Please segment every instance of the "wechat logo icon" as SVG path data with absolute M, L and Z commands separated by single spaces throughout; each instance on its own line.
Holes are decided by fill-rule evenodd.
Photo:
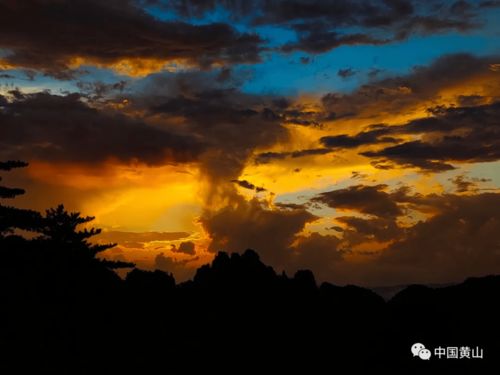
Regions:
M 420 343 L 416 343 L 412 345 L 411 350 L 412 353 L 414 357 L 418 356 L 420 359 L 425 360 L 429 360 L 431 356 L 431 351 L 427 349 L 426 349 L 424 345 Z

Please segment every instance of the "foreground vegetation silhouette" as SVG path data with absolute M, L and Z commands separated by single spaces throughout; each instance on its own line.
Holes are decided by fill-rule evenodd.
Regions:
M 96 229 L 79 229 L 80 225 L 89 223 L 93 218 L 67 212 L 63 206 L 47 210 L 45 214 L 1 204 L 0 209 L 0 357 L 0 372 L 7 374 L 45 373 L 56 374 L 157 374 L 188 374 L 198 370 L 228 373 L 282 373 L 302 371 L 307 374 L 359 373 L 363 371 L 382 371 L 386 373 L 483 373 L 497 365 L 499 352 L 500 276 L 470 279 L 459 285 L 436 289 L 423 286 L 409 286 L 387 302 L 370 290 L 354 286 L 341 287 L 326 283 L 318 286 L 311 271 L 303 270 L 290 277 L 276 272 L 261 262 L 256 251 L 248 250 L 241 254 L 218 253 L 211 264 L 200 267 L 191 281 L 177 284 L 172 275 L 161 271 L 146 271 L 135 268 L 131 263 L 100 260 L 96 255 L 114 245 L 93 245 L 87 240 L 100 232 Z M 426 361 L 411 356 L 410 346 L 421 341 L 428 349 L 440 346 L 477 346 L 484 349 L 484 359 L 440 360 L 436 358 Z M 0 187 L 0 199 L 10 199 L 24 193 L 23 189 Z M 0 163 L 0 170 L 7 171 L 27 164 L 13 161 Z M 125 279 L 118 277 L 113 268 L 131 268 Z

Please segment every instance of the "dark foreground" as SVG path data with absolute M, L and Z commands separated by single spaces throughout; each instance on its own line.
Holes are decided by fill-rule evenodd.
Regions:
M 22 248 L 23 241 L 13 237 L 2 241 L 0 333 L 1 374 L 86 374 L 109 373 L 161 374 L 222 373 L 277 373 L 331 374 L 370 373 L 472 373 L 495 373 L 499 368 L 500 338 L 500 276 L 494 276 L 468 280 L 460 285 L 438 289 L 416 286 L 409 287 L 387 302 L 372 291 L 354 286 L 340 287 L 325 283 L 318 287 L 310 271 L 300 271 L 292 278 L 278 274 L 261 262 L 255 252 L 247 251 L 243 255 L 219 253 L 211 265 L 200 268 L 192 281 L 176 285 L 174 279 L 166 273 L 134 270 L 123 280 L 97 260 L 86 262 L 50 254 L 50 250 L 33 247 Z M 419 341 L 432 351 L 437 347 L 481 347 L 484 351 L 483 359 L 439 359 L 434 355 L 427 361 L 412 357 L 410 346 Z

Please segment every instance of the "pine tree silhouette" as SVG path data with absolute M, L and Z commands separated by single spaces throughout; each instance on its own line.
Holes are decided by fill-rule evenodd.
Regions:
M 39 212 L 4 205 L 0 203 L 0 238 L 19 241 L 24 242 L 25 246 L 30 244 L 35 248 L 49 249 L 67 260 L 71 259 L 82 264 L 94 261 L 107 268 L 123 268 L 134 267 L 133 263 L 100 259 L 96 258 L 97 254 L 117 245 L 115 244 L 93 244 L 88 241 L 89 238 L 99 234 L 102 229 L 94 228 L 79 230 L 78 227 L 94 220 L 92 216 L 81 216 L 79 212 L 67 212 L 63 204 L 47 210 L 43 217 Z M 0 199 L 11 199 L 25 193 L 24 189 L 0 186 Z M 9 171 L 13 169 L 27 167 L 28 163 L 21 161 L 0 162 L 0 171 Z M 17 234 L 15 230 L 23 230 L 38 233 L 32 240 L 28 240 Z
M 91 257 L 95 256 L 98 253 L 116 246 L 116 244 L 110 244 L 98 245 L 92 244 L 87 241 L 90 237 L 100 234 L 102 229 L 93 228 L 81 230 L 76 229 L 78 226 L 86 224 L 94 220 L 94 217 L 87 216 L 82 218 L 79 212 L 69 212 L 65 210 L 64 205 L 60 204 L 55 208 L 51 208 L 47 210 L 43 222 L 43 226 L 38 230 L 42 234 L 41 238 L 50 241 L 59 246 L 66 246 L 86 249 Z
M 116 246 L 114 243 L 104 244 L 91 244 L 88 239 L 101 233 L 101 229 L 94 228 L 79 230 L 78 227 L 86 224 L 94 220 L 94 217 L 88 216 L 83 216 L 78 212 L 67 212 L 65 208 L 62 204 L 54 208 L 47 209 L 42 221 L 42 224 L 38 231 L 41 235 L 38 240 L 46 242 L 56 248 L 71 252 L 74 259 L 82 262 L 86 261 L 97 260 L 103 265 L 109 268 L 121 268 L 134 267 L 133 263 L 119 261 L 119 262 L 101 259 L 96 259 L 97 254 Z

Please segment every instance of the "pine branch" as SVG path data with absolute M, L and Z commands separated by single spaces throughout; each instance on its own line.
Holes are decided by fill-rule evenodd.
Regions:
M 25 193 L 25 190 L 18 188 L 11 188 L 0 186 L 0 198 L 13 198 L 19 195 L 21 195 Z
M 7 171 L 9 171 L 15 168 L 20 168 L 29 166 L 28 165 L 28 163 L 22 161 L 16 160 L 18 161 L 11 160 L 10 161 L 2 162 L 0 162 L 0 170 Z

